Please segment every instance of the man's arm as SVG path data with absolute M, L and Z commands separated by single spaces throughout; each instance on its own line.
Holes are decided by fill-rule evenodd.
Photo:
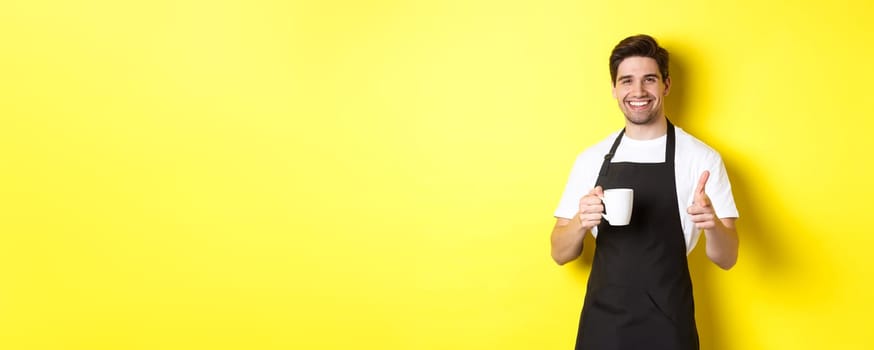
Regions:
M 706 254 L 710 260 L 723 269 L 727 270 L 733 267 L 737 261 L 738 255 L 739 241 L 735 226 L 736 218 L 725 218 L 715 221 L 714 227 L 710 229 L 704 229 L 706 240 Z
M 582 253 L 583 245 L 583 239 L 588 230 L 582 229 L 581 221 L 577 218 L 571 219 L 557 218 L 556 222 L 551 234 L 551 251 L 552 257 L 557 264 L 562 265 L 575 259 Z
M 600 223 L 604 209 L 603 205 L 600 198 L 603 194 L 602 187 L 598 186 L 593 189 L 585 196 L 580 199 L 578 212 L 573 219 L 558 218 L 551 234 L 551 254 L 556 263 L 562 265 L 575 259 L 582 253 L 583 247 L 583 239 L 585 234 Z
M 736 218 L 727 218 L 719 219 L 717 216 L 709 198 L 704 191 L 705 186 L 710 174 L 709 171 L 704 171 L 699 181 L 694 197 L 693 204 L 687 210 L 697 229 L 704 230 L 706 241 L 706 254 L 708 258 L 721 268 L 727 270 L 733 267 L 737 263 L 739 242 L 735 226 Z

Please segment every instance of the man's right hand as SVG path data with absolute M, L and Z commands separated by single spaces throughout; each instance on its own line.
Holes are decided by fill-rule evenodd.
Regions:
M 604 211 L 604 207 L 601 198 L 604 194 L 601 186 L 596 186 L 586 195 L 581 198 L 579 204 L 579 211 L 577 216 L 580 221 L 583 231 L 588 231 L 600 224 Z

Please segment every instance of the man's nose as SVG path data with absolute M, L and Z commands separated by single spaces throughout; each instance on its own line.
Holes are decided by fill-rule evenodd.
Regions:
M 632 91 L 634 94 L 639 96 L 645 94 L 645 91 L 643 87 L 643 83 L 642 81 L 639 81 L 632 83 Z

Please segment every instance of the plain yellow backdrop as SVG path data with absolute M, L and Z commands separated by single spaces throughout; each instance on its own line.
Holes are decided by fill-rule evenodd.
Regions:
M 870 227 L 872 123 L 872 4 L 867 1 L 626 1 L 622 2 L 453 0 L 405 1 L 40 1 L 4 0 L 0 8 L 0 349 L 571 349 L 589 269 L 586 259 L 559 268 L 550 260 L 548 238 L 554 211 L 576 153 L 622 127 L 622 116 L 611 97 L 607 58 L 615 42 L 634 33 L 654 34 L 672 53 L 673 89 L 667 109 L 673 121 L 719 150 L 726 161 L 740 212 L 741 255 L 736 268 L 722 272 L 697 249 L 691 257 L 702 349 L 871 349 L 874 345 L 870 330 L 874 239 Z

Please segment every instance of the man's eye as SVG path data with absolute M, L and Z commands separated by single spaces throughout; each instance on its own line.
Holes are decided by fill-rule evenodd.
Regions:
M 650 83 L 652 83 L 656 82 L 656 79 L 651 77 L 649 78 L 647 78 L 646 81 Z

